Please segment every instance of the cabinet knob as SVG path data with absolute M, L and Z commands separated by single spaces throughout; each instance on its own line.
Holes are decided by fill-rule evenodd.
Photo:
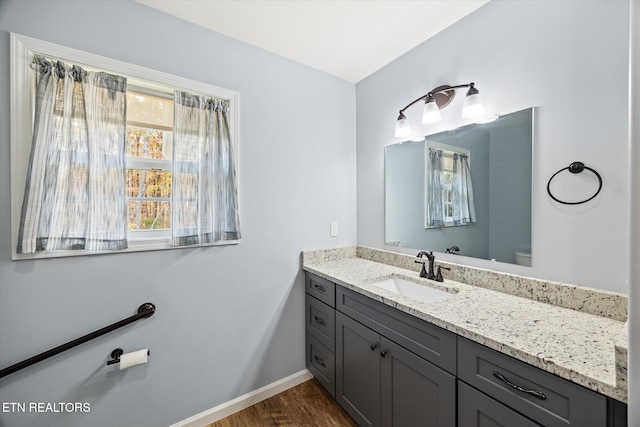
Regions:
M 317 363 L 323 367 L 326 367 L 326 365 L 323 359 L 318 357 L 319 356 L 314 356 L 315 359 Z
M 383 357 L 387 357 L 385 356 L 389 353 L 388 352 L 387 350 L 383 350 L 382 352 L 381 350 L 380 356 Z
M 325 292 L 328 290 L 325 287 L 317 284 L 314 284 L 314 288 L 315 288 L 321 292 Z
M 379 343 L 374 343 L 370 345 L 370 349 L 373 351 L 377 348 L 378 344 Z

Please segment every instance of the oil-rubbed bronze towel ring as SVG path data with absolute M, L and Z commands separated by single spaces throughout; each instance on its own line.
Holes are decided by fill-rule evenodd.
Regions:
M 549 180 L 547 186 L 547 191 L 550 197 L 557 202 L 567 205 L 576 205 L 585 203 L 591 200 L 597 196 L 601 190 L 603 185 L 602 179 L 599 173 L 595 170 L 589 167 L 585 166 L 582 162 L 577 161 L 572 163 L 567 167 L 560 170 L 553 174 Z M 575 202 L 568 202 L 560 200 L 554 196 L 551 192 L 550 188 L 551 182 L 556 175 L 565 170 L 567 170 L 572 173 L 580 173 L 586 169 L 590 171 L 597 177 L 599 182 L 599 186 L 596 192 L 590 197 L 584 200 Z

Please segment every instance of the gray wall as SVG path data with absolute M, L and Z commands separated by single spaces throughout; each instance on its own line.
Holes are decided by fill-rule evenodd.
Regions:
M 490 112 L 501 114 L 536 106 L 533 195 L 533 268 L 439 254 L 438 258 L 477 266 L 621 292 L 628 292 L 629 257 L 624 248 L 628 242 L 629 224 L 628 109 L 629 1 L 597 1 L 492 1 L 356 85 L 357 123 L 358 244 L 380 248 L 397 249 L 384 244 L 384 202 L 383 147 L 395 142 L 393 135 L 397 112 L 410 101 L 439 85 L 475 82 Z M 597 198 L 585 205 L 565 206 L 552 201 L 546 193 L 546 182 L 552 174 L 577 159 L 601 172 L 605 186 Z M 407 116 L 418 133 L 428 134 L 463 124 L 460 114 L 465 91 L 459 91 L 455 100 L 442 111 L 443 121 L 419 128 L 420 107 L 411 107 Z M 595 190 L 585 176 L 576 178 L 578 190 L 588 193 Z M 606 100 L 593 95 L 606 87 Z M 428 246 L 417 249 L 441 249 Z
M 425 216 L 425 197 L 424 193 L 425 187 L 425 142 L 417 142 L 413 141 L 396 144 L 386 147 L 385 160 L 385 213 L 388 220 L 385 224 L 386 228 L 386 242 L 399 242 L 403 246 L 409 245 L 412 241 L 419 240 L 424 232 Z
M 352 84 L 171 17 L 131 1 L 1 1 L 0 6 L 0 367 L 4 367 L 133 314 L 141 302 L 152 301 L 158 306 L 156 315 L 5 378 L 0 383 L 0 402 L 89 402 L 91 413 L 69 415 L 1 414 L 0 426 L 166 426 L 304 369 L 304 326 L 303 281 L 299 263 L 301 250 L 356 244 L 355 88 Z M 240 146 L 239 169 L 241 222 L 244 240 L 235 246 L 12 262 L 10 245 L 9 80 L 9 31 L 208 83 L 240 92 Z M 110 352 L 118 346 L 130 351 L 146 347 L 151 349 L 150 363 L 123 371 L 103 366 Z M 340 237 L 329 238 L 329 224 L 333 219 L 340 222 Z
M 524 252 L 529 252 L 531 247 L 531 192 L 520 191 L 524 188 L 529 188 L 532 170 L 531 143 L 532 136 L 530 131 L 525 131 L 519 127 L 513 127 L 504 129 L 497 129 L 491 132 L 490 179 L 490 191 L 491 221 L 489 237 L 489 251 L 491 259 L 515 263 L 515 254 L 514 249 Z M 505 180 L 505 173 L 510 179 Z

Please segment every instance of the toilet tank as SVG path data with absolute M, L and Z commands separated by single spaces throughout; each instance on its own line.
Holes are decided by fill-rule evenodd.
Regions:
M 519 251 L 515 251 L 515 260 L 516 264 L 526 266 L 531 266 L 531 253 Z

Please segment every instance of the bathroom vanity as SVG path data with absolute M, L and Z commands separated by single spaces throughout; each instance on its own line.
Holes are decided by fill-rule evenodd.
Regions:
M 620 357 L 616 358 L 616 348 L 626 315 L 626 299 L 624 295 L 498 273 L 447 263 L 437 263 L 452 269 L 448 275 L 457 279 L 439 283 L 420 278 L 416 270 L 415 257 L 367 248 L 357 247 L 303 253 L 306 295 L 306 361 L 308 369 L 360 426 L 456 426 L 467 427 L 484 425 L 626 427 L 626 370 Z M 420 293 L 427 287 L 435 292 Z

